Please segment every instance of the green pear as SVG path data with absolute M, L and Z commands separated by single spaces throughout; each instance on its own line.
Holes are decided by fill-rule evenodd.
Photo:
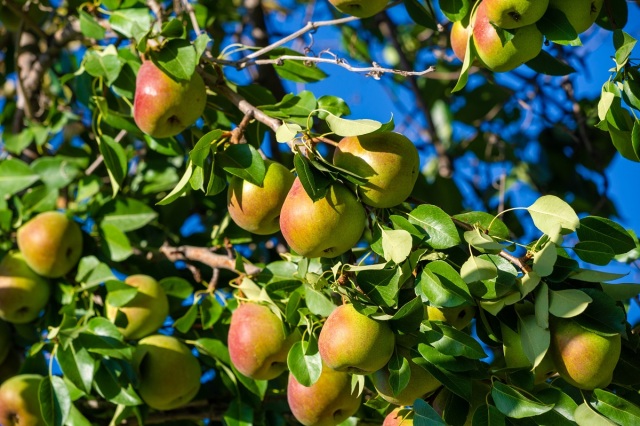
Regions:
M 24 324 L 35 320 L 39 315 L 41 311 L 48 303 L 51 290 L 49 282 L 44 278 L 34 272 L 27 264 L 21 252 L 12 252 L 5 255 L 0 264 L 0 319 L 16 324 Z
M 513 30 L 513 37 L 503 45 L 496 29 L 489 20 L 486 13 L 486 6 L 483 0 L 477 8 L 473 30 L 473 39 L 475 48 L 479 58 L 485 67 L 495 72 L 505 72 L 514 69 L 537 56 L 541 52 L 544 37 L 534 24 L 529 25 Z
M 283 165 L 273 161 L 265 160 L 266 173 L 261 187 L 235 176 L 230 180 L 227 196 L 227 204 L 229 215 L 238 226 L 252 233 L 260 235 L 268 235 L 280 231 L 279 217 L 285 199 L 296 177 Z
M 0 384 L 1 384 L 10 378 L 15 376 L 19 374 L 23 361 L 21 353 L 18 350 L 14 349 L 10 350 L 4 361 L 0 365 Z
M 443 307 L 439 308 L 425 304 L 425 314 L 424 319 L 432 321 L 442 321 L 447 323 L 457 329 L 461 330 L 471 323 L 475 315 L 475 306 L 466 305 L 457 307 Z
M 337 9 L 343 13 L 362 18 L 370 17 L 384 10 L 388 3 L 388 0 L 329 0 L 330 3 Z
M 155 138 L 167 138 L 178 134 L 191 125 L 203 114 L 206 104 L 206 88 L 202 78 L 196 71 L 188 81 L 177 81 L 173 79 L 159 68 L 152 61 L 148 60 L 143 62 L 136 77 L 136 86 L 134 98 L 133 113 L 134 121 L 143 132 Z
M 366 215 L 363 207 L 352 192 L 343 185 L 337 182 L 330 185 L 324 197 L 314 202 L 305 191 L 299 179 L 296 178 L 283 204 L 280 217 L 280 225 L 281 231 L 287 243 L 299 255 L 311 258 L 322 257 L 332 258 L 341 255 L 351 249 L 359 240 L 364 230 L 366 223 Z
M 62 212 L 56 211 L 49 211 L 38 214 L 18 229 L 17 234 L 17 244 L 30 268 L 41 276 L 52 278 L 60 277 L 68 273 L 77 263 L 81 257 L 83 245 L 82 238 L 82 233 L 79 225 Z
M 567 319 L 554 318 L 550 323 L 551 339 L 550 349 L 554 364 L 560 376 L 571 385 L 584 390 L 592 390 L 596 388 L 604 388 L 611 383 L 614 369 L 619 359 L 621 351 L 621 337 L 619 333 L 612 336 L 603 336 L 587 330 L 573 320 Z
M 39 386 L 42 380 L 42 376 L 29 374 L 15 376 L 5 381 L 0 387 L 0 425 L 5 426 L 46 426 L 40 407 L 39 398 Z
M 549 0 L 482 0 L 486 7 L 486 13 L 489 20 L 498 27 L 506 29 L 514 29 L 533 24 L 539 20 L 545 13 L 549 4 Z
M 419 174 L 420 158 L 415 145 L 403 135 L 395 132 L 379 132 L 360 136 L 346 137 L 341 140 L 334 151 L 333 163 L 337 166 L 367 179 L 367 183 L 358 187 L 358 192 L 363 203 L 375 207 L 384 208 L 396 206 L 406 200 L 411 193 Z
M 378 321 L 360 313 L 350 304 L 344 304 L 333 310 L 326 320 L 320 332 L 318 340 L 318 348 L 323 362 L 329 367 L 335 370 L 357 374 L 367 374 L 379 370 L 385 366 L 393 354 L 395 343 L 395 335 L 389 326 L 387 322 Z
M 228 336 L 228 347 L 231 360 L 236 369 L 246 376 L 258 380 L 270 380 L 276 378 L 287 369 L 287 357 L 290 348 L 300 336 L 296 332 L 286 336 L 283 322 L 268 306 L 249 302 L 240 305 L 232 314 Z
M 361 398 L 357 393 L 352 391 L 351 384 L 351 377 L 348 373 L 336 371 L 323 364 L 321 375 L 317 381 L 309 387 L 305 387 L 296 380 L 293 374 L 289 374 L 287 393 L 288 404 L 295 418 L 305 426 L 334 426 L 344 421 L 356 413 L 361 404 Z
M 409 409 L 401 407 L 397 407 L 388 413 L 383 422 L 382 426 L 413 426 L 414 422 L 413 423 L 414 412 Z
M 153 278 L 147 275 L 138 274 L 127 277 L 124 282 L 130 286 L 137 288 L 137 292 L 134 298 L 123 306 L 117 307 L 110 305 L 107 300 L 105 307 L 107 318 L 116 325 L 123 335 L 125 339 L 138 340 L 151 334 L 156 332 L 162 325 L 169 314 L 169 302 L 164 290 L 160 284 Z M 125 325 L 120 326 L 119 322 L 121 318 L 126 318 Z
M 404 357 L 408 362 L 410 374 L 409 382 L 398 394 L 394 394 L 389 381 L 390 377 L 390 373 L 387 367 L 382 368 L 371 375 L 372 382 L 377 392 L 383 399 L 392 404 L 401 406 L 412 405 L 416 399 L 420 399 L 433 392 L 441 386 L 441 383 L 426 370 L 411 360 L 409 349 L 397 348 L 400 356 Z
M 8 324 L 0 319 L 0 364 L 2 364 L 6 358 L 9 353 L 12 346 L 11 330 Z
M 575 30 L 577 34 L 581 34 L 591 27 L 597 18 L 605 0 L 549 0 L 549 7 L 556 9 L 564 13 L 570 23 Z
M 163 335 L 152 335 L 140 340 L 133 357 L 133 365 L 139 377 L 138 391 L 140 396 L 148 406 L 157 410 L 169 410 L 181 407 L 189 403 L 195 396 L 200 388 L 201 368 L 198 359 L 193 355 L 188 347 L 175 337 Z

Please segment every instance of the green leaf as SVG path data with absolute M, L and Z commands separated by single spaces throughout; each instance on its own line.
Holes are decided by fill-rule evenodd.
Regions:
M 451 217 L 438 207 L 433 205 L 424 204 L 411 211 L 408 216 L 409 222 L 423 228 L 429 237 L 426 242 L 431 247 L 438 250 L 454 247 L 460 243 L 459 235 L 456 227 Z
M 362 271 L 357 274 L 358 285 L 365 294 L 371 298 L 373 302 L 386 307 L 392 307 L 396 305 L 398 300 L 398 292 L 401 284 L 402 276 L 402 269 L 396 266 L 392 268 L 375 271 Z
M 440 8 L 443 13 L 451 22 L 462 21 L 469 13 L 471 9 L 472 3 L 470 0 L 440 0 L 439 3 Z
M 125 232 L 133 231 L 141 228 L 157 218 L 158 213 L 146 204 L 133 198 L 122 197 L 118 197 L 107 203 L 100 209 L 99 214 L 102 218 L 101 225 L 110 224 Z
M 188 190 L 189 186 L 189 182 L 192 175 L 196 166 L 190 160 L 185 171 L 185 172 L 180 180 L 169 194 L 168 194 L 161 200 L 156 205 L 166 205 L 171 203 L 180 197 L 184 193 Z
M 31 164 L 31 168 L 40 175 L 42 183 L 43 181 L 47 187 L 59 189 L 67 186 L 77 178 L 81 173 L 81 171 L 77 164 L 70 162 L 68 158 L 61 156 L 54 157 L 41 157 L 37 159 Z
M 628 62 L 630 56 L 637 42 L 637 40 L 625 32 L 621 30 L 615 30 L 613 36 L 614 46 L 616 50 L 615 56 L 615 60 L 617 67 L 618 71 L 624 67 Z
M 192 78 L 198 61 L 195 49 L 191 43 L 184 39 L 171 39 L 165 43 L 159 51 L 151 51 L 151 58 L 158 67 L 168 75 L 175 80 L 188 81 Z
M 574 413 L 574 418 L 576 423 L 580 426 L 615 426 L 616 424 L 600 414 L 593 410 L 587 402 L 584 402 L 577 407 Z
M 185 28 L 184 23 L 180 20 L 175 18 L 171 18 L 167 21 L 162 23 L 162 28 L 160 32 L 160 35 L 167 38 L 182 38 L 186 35 L 185 32 Z
M 614 300 L 621 302 L 625 302 L 634 297 L 640 294 L 640 284 L 636 283 L 617 283 L 613 284 L 599 283 L 605 293 Z
M 436 307 L 455 307 L 467 304 L 473 303 L 468 286 L 456 271 L 448 263 L 438 260 L 430 263 L 425 267 L 419 276 L 416 283 L 416 295 L 422 297 L 423 302 L 428 303 Z
M 542 18 L 535 24 L 538 28 L 549 41 L 562 45 L 579 46 L 582 44 L 577 33 L 564 13 L 558 9 L 551 7 L 549 7 Z
M 453 219 L 460 221 L 480 230 L 483 235 L 487 235 L 491 237 L 496 237 L 502 239 L 508 239 L 510 236 L 510 231 L 503 221 L 497 218 L 493 215 L 486 212 L 476 211 L 472 211 L 452 216 Z
M 11 196 L 27 188 L 40 179 L 39 175 L 30 169 L 28 165 L 22 161 L 17 159 L 5 159 L 0 164 L 0 196 Z
M 382 246 L 385 260 L 392 261 L 397 264 L 399 264 L 406 260 L 411 252 L 412 246 L 412 238 L 410 233 L 404 230 L 388 230 L 382 229 Z
M 126 37 L 138 40 L 144 36 L 148 32 L 151 27 L 151 18 L 149 9 L 145 8 L 131 8 L 129 9 L 121 9 L 113 11 L 109 18 L 109 22 L 113 30 L 118 32 Z
M 118 370 L 122 371 L 122 364 L 116 360 L 103 360 L 95 376 L 94 385 L 96 392 L 112 403 L 127 406 L 134 406 L 142 404 L 143 402 L 133 389 L 132 384 L 122 384 Z
M 122 146 L 108 135 L 102 135 L 99 139 L 99 149 L 104 159 L 104 163 L 107 168 L 113 191 L 113 197 L 117 194 L 120 188 L 120 185 L 124 179 L 127 173 L 127 156 Z
M 320 97 L 317 101 L 317 108 L 325 111 L 320 111 L 318 118 L 325 119 L 327 115 L 326 111 L 329 113 L 339 117 L 351 114 L 351 111 L 344 99 L 334 96 L 329 95 L 325 95 Z
M 504 247 L 498 242 L 493 239 L 490 235 L 483 233 L 480 229 L 476 228 L 475 230 L 469 231 L 464 232 L 464 238 L 466 242 L 474 248 L 483 253 L 492 253 L 496 254 L 503 250 Z
M 550 299 L 549 312 L 557 317 L 570 318 L 581 314 L 588 306 L 588 304 L 592 302 L 592 298 L 582 291 L 574 289 L 565 289 L 567 290 L 550 291 Z
M 640 407 L 608 391 L 601 389 L 595 389 L 592 395 L 592 403 L 594 408 L 614 422 L 623 425 L 629 425 L 640 424 Z
M 65 348 L 60 345 L 56 353 L 56 357 L 65 378 L 69 380 L 82 391 L 87 394 L 91 393 L 92 384 L 98 362 L 84 347 L 78 345 L 75 340 Z
M 228 365 L 232 364 L 231 363 L 229 352 L 227 346 L 220 340 L 212 338 L 200 338 L 195 341 L 194 345 L 199 352 L 212 358 L 220 361 Z
M 257 186 L 262 186 L 266 172 L 266 168 L 263 160 L 258 150 L 251 145 L 247 144 L 234 144 L 221 152 L 217 153 L 215 158 L 218 163 L 226 172 L 245 180 Z
M 283 121 L 276 131 L 276 140 L 280 143 L 284 143 L 292 141 L 298 134 L 298 133 L 302 131 L 302 127 L 295 123 L 288 123 Z
M 251 426 L 254 424 L 253 415 L 254 411 L 252 406 L 238 398 L 232 400 L 223 416 L 225 424 L 229 426 Z
M 522 318 L 519 318 L 519 329 L 523 351 L 528 360 L 534 367 L 539 365 L 547 351 L 550 344 L 550 333 L 548 329 L 543 328 L 538 325 L 538 321 L 534 315 L 528 315 Z
M 318 315 L 323 317 L 327 317 L 336 307 L 336 306 L 327 296 L 320 292 L 314 289 L 307 285 L 306 284 L 304 288 L 305 294 L 305 301 L 308 308 L 313 314 Z
M 123 261 L 134 253 L 129 240 L 125 233 L 115 226 L 107 223 L 108 224 L 101 224 L 99 228 L 101 237 L 104 243 L 103 249 L 105 250 L 111 260 L 118 262 Z
M 189 308 L 185 314 L 174 322 L 173 327 L 182 333 L 187 333 L 193 326 L 196 322 L 199 310 L 199 298 L 195 296 L 193 303 Z
M 213 143 L 217 141 L 221 138 L 223 134 L 222 130 L 217 129 L 209 132 L 200 138 L 192 150 L 190 151 L 189 156 L 192 162 L 196 165 L 200 167 L 204 167 L 213 147 L 212 148 Z
M 107 292 L 106 303 L 115 307 L 120 307 L 124 306 L 132 300 L 133 300 L 138 293 L 138 288 L 121 281 L 115 280 L 110 280 L 105 283 L 108 293 Z
M 270 51 L 270 58 L 279 60 L 282 59 L 274 68 L 280 77 L 286 80 L 299 83 L 311 83 L 323 80 L 329 76 L 323 71 L 317 67 L 315 63 L 307 63 L 303 60 L 282 58 L 285 56 L 303 57 L 305 56 L 294 50 L 286 48 L 279 48 Z
M 554 57 L 545 50 L 541 50 L 539 54 L 534 58 L 524 63 L 526 66 L 539 73 L 554 76 L 564 76 L 576 72 L 575 68 L 565 62 Z
M 425 425 L 434 426 L 446 426 L 446 424 L 432 406 L 422 399 L 416 399 L 414 403 L 413 408 L 414 415 L 412 423 L 408 422 L 402 422 L 398 425 L 403 425 L 404 423 L 411 424 L 415 426 L 427 426 Z
M 620 306 L 610 297 L 599 289 L 585 288 L 581 290 L 591 297 L 592 301 L 581 315 L 574 318 L 580 325 L 589 330 L 606 336 L 626 332 L 625 325 L 625 310 Z
M 308 387 L 314 384 L 319 378 L 322 371 L 322 360 L 317 349 L 317 343 L 314 337 L 311 342 L 303 340 L 295 342 L 288 353 L 287 364 L 290 371 L 299 383 Z
M 42 412 L 42 417 L 48 426 L 63 426 L 68 418 L 71 408 L 71 399 L 67 388 L 62 378 L 57 376 L 45 376 L 40 383 L 38 393 L 38 398 L 40 402 L 40 408 Z
M 615 254 L 612 248 L 606 244 L 595 241 L 581 241 L 572 248 L 580 259 L 586 262 L 602 266 L 606 266 L 610 261 L 614 259 Z
M 80 29 L 83 35 L 88 38 L 92 38 L 97 40 L 101 40 L 105 37 L 106 29 L 101 26 L 92 15 L 83 10 L 78 10 L 78 15 L 80 19 Z
M 366 119 L 348 120 L 329 113 L 328 112 L 325 120 L 328 126 L 336 135 L 344 137 L 353 136 L 358 136 L 368 134 L 374 132 L 382 127 L 382 123 L 374 120 Z
M 90 50 L 85 54 L 83 64 L 87 73 L 94 77 L 105 78 L 107 85 L 112 85 L 119 75 L 124 63 L 117 53 L 116 47 L 110 44 L 104 51 Z
M 427 321 L 422 322 L 420 329 L 420 333 L 425 342 L 429 344 L 445 355 L 456 356 L 463 356 L 472 359 L 481 359 L 487 356 L 479 342 L 467 333 L 460 331 L 444 322 Z
M 538 276 L 543 277 L 550 276 L 553 272 L 554 266 L 557 259 L 557 255 L 556 246 L 553 242 L 549 241 L 545 245 L 541 250 L 534 253 L 533 258 L 533 270 Z
M 492 388 L 491 395 L 498 410 L 509 418 L 523 418 L 536 416 L 547 412 L 553 408 L 553 404 L 544 404 L 531 399 L 525 396 L 518 390 L 508 385 L 495 381 Z
M 609 219 L 595 216 L 588 216 L 580 219 L 580 226 L 577 231 L 578 238 L 582 241 L 595 241 L 609 246 L 616 255 L 627 253 L 631 250 L 635 249 L 636 245 L 634 240 L 629 233 L 619 224 Z
M 498 271 L 495 264 L 482 258 L 474 256 L 470 256 L 468 260 L 461 266 L 460 274 L 464 281 L 468 284 L 479 281 L 495 279 L 498 275 Z
M 546 195 L 539 198 L 530 206 L 527 209 L 531 216 L 536 227 L 547 235 L 552 236 L 557 233 L 558 226 L 562 229 L 561 233 L 574 232 L 580 225 L 579 218 L 571 206 L 561 199 L 551 195 Z
M 434 18 L 431 14 L 420 1 L 416 0 L 403 0 L 407 11 L 412 20 L 419 25 L 433 30 L 437 30 L 437 26 L 436 22 Z
M 412 358 L 412 361 L 424 368 L 430 373 L 448 389 L 457 395 L 467 400 L 471 399 L 472 389 L 472 383 L 469 377 L 453 373 L 451 369 L 439 368 L 441 364 L 440 360 L 447 355 L 442 354 L 436 349 L 423 343 L 419 343 L 418 350 L 423 358 Z M 452 356 L 447 358 L 455 359 Z

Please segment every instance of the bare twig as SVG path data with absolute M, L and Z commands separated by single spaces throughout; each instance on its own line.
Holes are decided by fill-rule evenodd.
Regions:
M 254 113 L 253 111 L 249 111 L 249 112 L 245 114 L 243 118 L 236 128 L 231 132 L 231 136 L 230 141 L 233 144 L 245 143 L 244 134 L 247 127 L 253 119 Z

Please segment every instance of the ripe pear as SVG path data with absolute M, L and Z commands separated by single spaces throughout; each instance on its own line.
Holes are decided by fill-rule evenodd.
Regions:
M 0 425 L 5 426 L 46 426 L 40 407 L 39 398 L 39 386 L 42 380 L 42 376 L 33 374 L 26 374 L 12 377 L 3 383 L 0 387 Z
M 425 304 L 424 311 L 425 309 L 425 314 L 424 318 L 431 321 L 442 321 L 447 323 L 457 329 L 460 330 L 470 324 L 474 317 L 475 313 L 475 307 L 468 305 L 448 308 L 446 307 L 439 308 Z
M 396 206 L 406 200 L 411 193 L 419 174 L 420 161 L 418 152 L 414 144 L 402 134 L 394 132 L 382 132 L 358 136 L 346 137 L 341 140 L 334 151 L 333 163 L 337 166 L 360 176 L 367 178 L 367 183 L 358 187 L 358 192 L 363 203 L 373 207 L 384 208 Z
M 108 319 L 115 324 L 126 339 L 138 340 L 151 334 L 156 332 L 162 325 L 169 314 L 169 304 L 167 296 L 161 285 L 153 278 L 147 275 L 138 274 L 127 277 L 124 282 L 130 286 L 137 288 L 137 292 L 134 298 L 123 306 L 119 307 L 112 306 L 107 302 L 105 305 L 106 314 Z M 126 318 L 126 325 L 120 326 L 118 314 Z
M 619 359 L 621 351 L 621 336 L 617 334 L 612 336 L 603 336 L 587 330 L 574 321 L 569 319 L 554 318 L 550 323 L 551 339 L 550 351 L 556 368 L 560 376 L 570 384 L 580 389 L 589 390 L 606 387 L 611 383 L 614 369 Z
M 202 78 L 196 71 L 188 81 L 177 81 L 158 68 L 152 61 L 148 60 L 143 62 L 136 77 L 136 86 L 134 98 L 133 115 L 135 123 L 145 133 L 155 138 L 166 138 L 176 135 L 194 123 L 203 114 L 206 104 L 206 88 Z
M 455 55 L 460 61 L 464 62 L 464 58 L 465 58 L 470 28 L 469 26 L 464 24 L 463 21 L 457 21 L 453 22 L 450 33 L 450 43 L 453 51 Z
M 0 319 L 0 364 L 2 364 L 6 358 L 10 351 L 12 345 L 11 330 L 8 324 Z
M 133 365 L 139 377 L 138 391 L 140 396 L 148 406 L 157 410 L 171 410 L 188 404 L 195 396 L 200 388 L 201 368 L 198 359 L 193 355 L 188 347 L 175 337 L 158 334 L 146 337 L 140 341 L 134 353 Z
M 381 369 L 386 365 L 393 353 L 395 344 L 395 335 L 387 323 L 382 321 L 378 321 L 360 313 L 350 303 L 335 308 L 325 321 L 318 338 L 318 348 L 323 362 L 329 367 L 335 370 L 357 374 L 368 374 Z
M 296 333 L 286 335 L 283 322 L 268 306 L 249 302 L 240 305 L 232 314 L 228 336 L 228 347 L 231 360 L 236 369 L 246 376 L 258 380 L 270 380 L 276 378 L 287 369 L 287 357 L 290 348 L 300 336 Z
M 351 377 L 348 373 L 336 371 L 323 364 L 321 375 L 315 383 L 309 387 L 305 387 L 296 380 L 293 374 L 289 374 L 287 393 L 288 404 L 295 418 L 305 426 L 333 426 L 342 422 L 356 413 L 361 403 L 361 397 L 351 390 Z
M 545 13 L 549 4 L 549 0 L 482 0 L 486 5 L 486 13 L 489 20 L 498 27 L 506 29 L 514 29 L 533 24 L 539 20 Z
M 12 252 L 5 255 L 0 264 L 0 319 L 16 324 L 26 324 L 36 319 L 43 308 L 47 305 L 51 290 L 49 282 L 44 278 L 35 273 L 27 264 L 21 252 Z
M 78 262 L 82 253 L 82 233 L 78 224 L 63 213 L 58 211 L 47 211 L 37 215 L 19 228 L 17 232 L 17 244 L 30 268 L 40 275 L 49 278 L 58 278 L 68 273 Z
M 229 184 L 227 196 L 227 204 L 229 215 L 238 226 L 252 233 L 260 235 L 268 235 L 280 231 L 279 217 L 284 201 L 296 177 L 283 165 L 273 161 L 265 160 L 266 173 L 262 187 L 255 185 L 236 176 L 232 178 Z
M 605 0 L 549 0 L 549 7 L 559 10 L 563 12 L 575 30 L 577 34 L 581 34 L 591 27 L 597 18 Z
M 389 0 L 329 0 L 330 3 L 337 9 L 343 13 L 362 18 L 370 17 L 384 10 Z
M 343 185 L 337 182 L 330 185 L 324 197 L 314 202 L 305 191 L 299 179 L 296 178 L 283 204 L 280 217 L 280 226 L 282 234 L 289 245 L 297 254 L 310 258 L 323 257 L 331 258 L 339 256 L 352 248 L 359 240 L 364 230 L 366 223 L 366 215 L 363 207 L 352 192 Z
M 413 418 L 414 414 L 412 410 L 405 408 L 401 407 L 397 407 L 388 413 L 383 422 L 382 426 L 414 426 Z
M 496 30 L 487 17 L 487 7 L 483 0 L 477 8 L 473 33 L 474 46 L 481 62 L 489 69 L 495 72 L 505 72 L 516 68 L 522 64 L 536 57 L 541 52 L 543 41 L 543 36 L 534 23 L 514 30 L 513 38 L 506 42 L 504 46 Z
M 389 403 L 401 406 L 412 405 L 416 399 L 420 399 L 433 392 L 441 386 L 441 383 L 426 370 L 412 361 L 408 350 L 404 350 L 398 347 L 399 354 L 405 358 L 408 362 L 410 373 L 410 378 L 408 384 L 398 394 L 394 394 L 391 386 L 389 382 L 390 374 L 388 368 L 385 367 L 373 373 L 371 377 L 374 386 L 379 395 Z

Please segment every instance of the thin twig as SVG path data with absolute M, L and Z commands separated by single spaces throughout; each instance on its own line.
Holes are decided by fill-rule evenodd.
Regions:
M 215 269 L 217 268 L 232 271 L 242 275 L 242 272 L 236 269 L 236 260 L 226 255 L 217 254 L 212 252 L 210 248 L 193 246 L 181 246 L 175 247 L 165 244 L 160 247 L 160 252 L 168 259 L 172 261 L 185 260 L 196 261 Z M 261 268 L 245 262 L 244 267 L 247 275 L 257 275 L 261 270 Z

